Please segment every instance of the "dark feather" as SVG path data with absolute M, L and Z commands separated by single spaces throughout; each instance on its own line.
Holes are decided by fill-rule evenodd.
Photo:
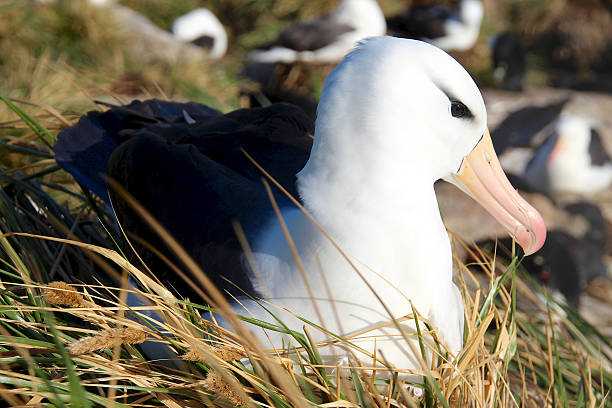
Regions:
M 249 271 L 232 225 L 233 220 L 239 221 L 248 239 L 254 238 L 273 214 L 271 205 L 261 181 L 263 174 L 241 153 L 243 148 L 293 195 L 297 198 L 296 174 L 307 161 L 312 143 L 313 122 L 297 107 L 285 104 L 272 105 L 266 108 L 241 109 L 224 115 L 203 105 L 150 101 L 140 102 L 136 101 L 125 107 L 115 107 L 104 113 L 91 113 L 62 135 L 62 151 L 75 166 L 66 169 L 74 174 L 81 176 L 104 173 L 106 165 L 85 172 L 88 163 L 80 161 L 83 152 L 70 150 L 74 138 L 93 149 L 97 143 L 110 147 L 102 153 L 108 163 L 108 175 L 119 183 L 169 231 L 198 263 L 220 289 L 236 294 L 240 293 L 233 284 L 250 294 L 256 294 L 248 275 Z M 118 219 L 125 230 L 156 248 L 180 267 L 184 266 L 117 192 L 112 191 L 110 195 Z M 179 281 L 164 263 L 143 245 L 133 240 L 138 251 L 145 262 L 160 279 L 176 287 L 180 295 L 195 297 L 194 292 Z M 279 193 L 275 196 L 281 207 L 289 205 L 289 200 Z M 104 121 L 91 121 L 102 115 L 110 120 Z M 99 157 L 94 164 L 99 165 L 104 159 Z M 86 157 L 95 156 L 92 150 Z
M 207 50 L 211 50 L 214 46 L 215 38 L 211 36 L 205 35 L 203 35 L 191 41 L 194 45 L 198 46 Z
M 497 154 L 500 155 L 511 147 L 526 147 L 530 146 L 533 137 L 545 128 L 553 123 L 559 115 L 570 98 L 566 98 L 556 103 L 545 106 L 530 106 L 522 108 L 509 114 L 491 133 L 492 140 Z
M 182 104 L 155 100 L 150 100 L 145 102 L 135 101 L 126 106 L 109 110 L 105 112 L 92 111 L 81 117 L 77 125 L 61 131 L 54 147 L 55 158 L 60 165 L 71 174 L 83 185 L 108 202 L 107 185 L 104 176 L 109 158 L 120 142 L 119 132 L 126 129 L 137 128 L 149 124 L 161 122 L 178 123 L 185 122 L 185 112 L 193 118 L 203 119 L 221 114 L 220 112 L 208 107 L 194 103 L 186 103 Z
M 270 49 L 274 47 L 283 47 L 299 51 L 312 51 L 317 50 L 331 44 L 337 40 L 340 35 L 356 30 L 354 27 L 346 24 L 340 24 L 330 15 L 326 15 L 314 20 L 293 24 L 283 31 L 276 40 L 257 49 Z
M 387 29 L 395 36 L 406 38 L 419 39 L 425 38 L 428 39 L 435 39 L 446 35 L 445 24 L 448 19 L 452 17 L 450 11 L 443 7 L 438 5 L 417 5 L 393 17 L 387 19 Z
M 527 71 L 526 51 L 520 36 L 516 33 L 511 31 L 506 31 L 497 36 L 492 46 L 493 50 L 492 56 L 494 69 L 500 67 L 504 67 L 505 71 L 502 84 L 505 89 L 514 91 L 518 91 L 522 90 L 525 75 Z
M 595 129 L 591 128 L 591 135 L 589 147 L 589 155 L 591 159 L 591 164 L 595 166 L 602 166 L 607 163 L 610 163 L 611 159 L 603 145 L 600 135 Z
M 527 183 L 531 186 L 532 191 L 549 195 L 552 191 L 550 176 L 548 170 L 549 159 L 555 147 L 559 137 L 558 133 L 554 130 L 539 147 L 533 156 L 526 165 L 525 172 L 528 177 Z

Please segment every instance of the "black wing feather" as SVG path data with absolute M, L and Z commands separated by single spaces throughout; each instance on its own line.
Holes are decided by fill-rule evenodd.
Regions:
M 387 25 L 388 29 L 393 35 L 405 38 L 418 39 L 435 39 L 447 35 L 445 27 L 446 21 L 453 16 L 447 9 L 438 5 L 417 5 L 393 17 L 387 19 Z
M 83 185 L 108 202 L 107 187 L 105 179 L 107 164 L 111 154 L 122 141 L 121 133 L 129 129 L 137 129 L 143 126 L 159 123 L 173 123 L 186 125 L 184 111 L 193 118 L 201 120 L 221 115 L 220 111 L 195 103 L 179 103 L 154 100 L 143 101 L 134 101 L 127 106 L 115 107 L 105 112 L 92 111 L 81 117 L 77 125 L 62 130 L 54 147 L 55 157 L 57 161 L 64 169 L 70 173 Z
M 591 159 L 591 164 L 595 166 L 602 166 L 611 161 L 610 157 L 607 152 L 602 142 L 600 134 L 595 129 L 591 128 L 591 136 L 589 146 L 589 155 Z
M 515 111 L 509 114 L 491 133 L 492 140 L 497 154 L 500 155 L 509 148 L 514 147 L 528 147 L 533 137 L 556 119 L 571 98 L 566 98 L 556 103 L 545 106 L 528 106 Z
M 296 175 L 308 159 L 312 143 L 313 121 L 297 107 L 286 104 L 277 104 L 264 108 L 242 109 L 224 115 L 206 106 L 192 103 L 184 104 L 151 100 L 113 108 L 106 112 L 90 112 L 76 125 L 62 132 L 55 149 L 65 168 L 86 185 L 93 185 L 97 194 L 106 193 L 105 174 L 117 181 L 167 229 L 199 264 L 219 288 L 234 294 L 241 294 L 234 285 L 251 294 L 255 294 L 232 223 L 235 219 L 241 224 L 248 238 L 254 237 L 272 215 L 272 207 L 261 182 L 262 174 L 242 153 L 243 148 L 293 195 L 297 198 Z M 161 240 L 119 194 L 112 191 L 110 195 L 118 219 L 125 230 L 151 245 L 180 266 L 180 262 Z M 180 282 L 163 262 L 143 245 L 134 242 L 141 257 L 159 277 L 180 289 L 180 295 L 195 296 L 195 292 Z M 289 205 L 289 200 L 277 191 L 276 196 L 280 206 Z
M 224 279 L 229 280 L 247 293 L 257 295 L 244 267 L 241 248 L 232 227 L 232 220 L 237 219 L 251 235 L 263 225 L 271 210 L 270 203 L 260 186 L 201 154 L 193 145 L 168 143 L 164 138 L 153 134 L 137 135 L 121 145 L 112 155 L 109 164 L 109 175 L 119 183 L 160 222 L 202 268 L 218 288 L 237 295 L 235 288 Z M 118 193 L 111 191 L 111 197 L 116 214 L 124 230 L 138 237 L 161 252 L 179 267 L 184 267 L 174 254 Z M 133 239 L 136 249 L 142 259 L 161 281 L 176 287 L 181 295 L 195 297 L 195 292 L 178 280 L 169 267 L 144 245 Z
M 340 24 L 330 15 L 326 15 L 313 20 L 293 24 L 280 33 L 276 40 L 257 49 L 269 49 L 275 47 L 283 47 L 299 51 L 312 51 L 317 50 L 331 44 L 337 40 L 340 35 L 356 30 L 353 26 L 346 24 Z

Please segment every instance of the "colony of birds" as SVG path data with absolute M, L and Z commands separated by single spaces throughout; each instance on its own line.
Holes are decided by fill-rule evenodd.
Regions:
M 612 184 L 612 164 L 595 121 L 567 110 L 568 98 L 547 106 L 528 106 L 511 113 L 489 133 L 484 99 L 471 76 L 451 55 L 470 51 L 479 37 L 485 8 L 480 0 L 459 0 L 453 9 L 420 1 L 395 16 L 384 16 L 375 0 L 342 0 L 330 13 L 288 26 L 275 40 L 251 50 L 246 57 L 244 75 L 261 82 L 261 88 L 249 94 L 250 107 L 225 114 L 202 104 L 146 100 L 89 113 L 60 133 L 54 148 L 56 161 L 111 209 L 122 229 L 139 238 L 132 243 L 141 259 L 180 295 L 198 298 L 199 293 L 182 280 L 151 247 L 180 266 L 181 260 L 140 216 L 125 193 L 137 200 L 178 242 L 228 298 L 235 312 L 273 323 L 274 319 L 258 298 L 280 307 L 277 315 L 289 328 L 300 331 L 304 318 L 342 336 L 351 336 L 366 360 L 380 351 L 386 360 L 405 373 L 422 368 L 416 344 L 409 346 L 399 341 L 402 331 L 415 332 L 414 322 L 386 326 L 384 322 L 407 315 L 414 308 L 434 327 L 452 362 L 463 346 L 464 315 L 461 295 L 453 281 L 453 259 L 447 230 L 462 222 L 445 213 L 445 207 L 458 207 L 464 193 L 490 213 L 511 237 L 497 240 L 498 230 L 479 229 L 478 245 L 507 256 L 514 240 L 527 256 L 522 264 L 539 282 L 560 293 L 568 304 L 578 309 L 583 291 L 595 280 L 608 282 L 607 249 L 608 222 L 595 198 Z M 205 49 L 211 59 L 221 59 L 231 45 L 220 21 L 207 9 L 197 9 L 175 21 L 170 32 L 175 40 Z M 491 37 L 493 77 L 505 90 L 521 92 L 527 69 L 526 54 L 519 35 L 509 31 Z M 334 64 L 319 99 L 284 88 L 274 76 L 293 64 Z M 584 220 L 579 233 L 553 223 L 546 233 L 544 207 Z M 287 335 L 259 330 L 254 332 L 264 344 L 282 348 Z M 341 345 L 319 349 L 324 359 L 336 361 L 344 356 Z M 313 334 L 314 340 L 323 343 L 330 337 L 323 331 Z

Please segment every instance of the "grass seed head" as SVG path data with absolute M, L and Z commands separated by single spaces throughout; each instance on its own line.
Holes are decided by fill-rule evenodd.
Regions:
M 241 359 L 245 357 L 245 353 L 235 348 L 231 348 L 224 345 L 219 347 L 210 347 L 210 353 L 216 356 L 220 359 L 224 361 L 232 361 Z M 205 362 L 205 357 L 197 349 L 193 349 L 181 357 L 185 360 Z
M 211 392 L 218 396 L 223 398 L 239 406 L 243 406 L 247 405 L 247 401 L 243 400 L 222 377 L 218 372 L 210 371 L 207 376 L 203 383 L 203 386 L 206 390 Z
M 147 336 L 146 332 L 140 329 L 130 328 L 115 328 L 111 329 L 105 330 L 96 335 L 85 337 L 69 345 L 68 348 L 71 353 L 76 355 L 88 353 L 93 351 L 111 348 L 118 344 L 122 345 L 127 344 L 138 344 L 144 342 Z
M 56 281 L 48 284 L 43 291 L 43 295 L 46 301 L 51 304 L 68 306 L 77 308 L 86 307 L 87 303 L 81 294 L 73 286 L 61 281 Z

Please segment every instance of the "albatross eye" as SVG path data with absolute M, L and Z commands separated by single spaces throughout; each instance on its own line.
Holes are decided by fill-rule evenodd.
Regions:
M 451 101 L 451 113 L 453 117 L 462 118 L 471 118 L 474 116 L 473 115 L 469 109 L 462 102 L 458 101 Z

